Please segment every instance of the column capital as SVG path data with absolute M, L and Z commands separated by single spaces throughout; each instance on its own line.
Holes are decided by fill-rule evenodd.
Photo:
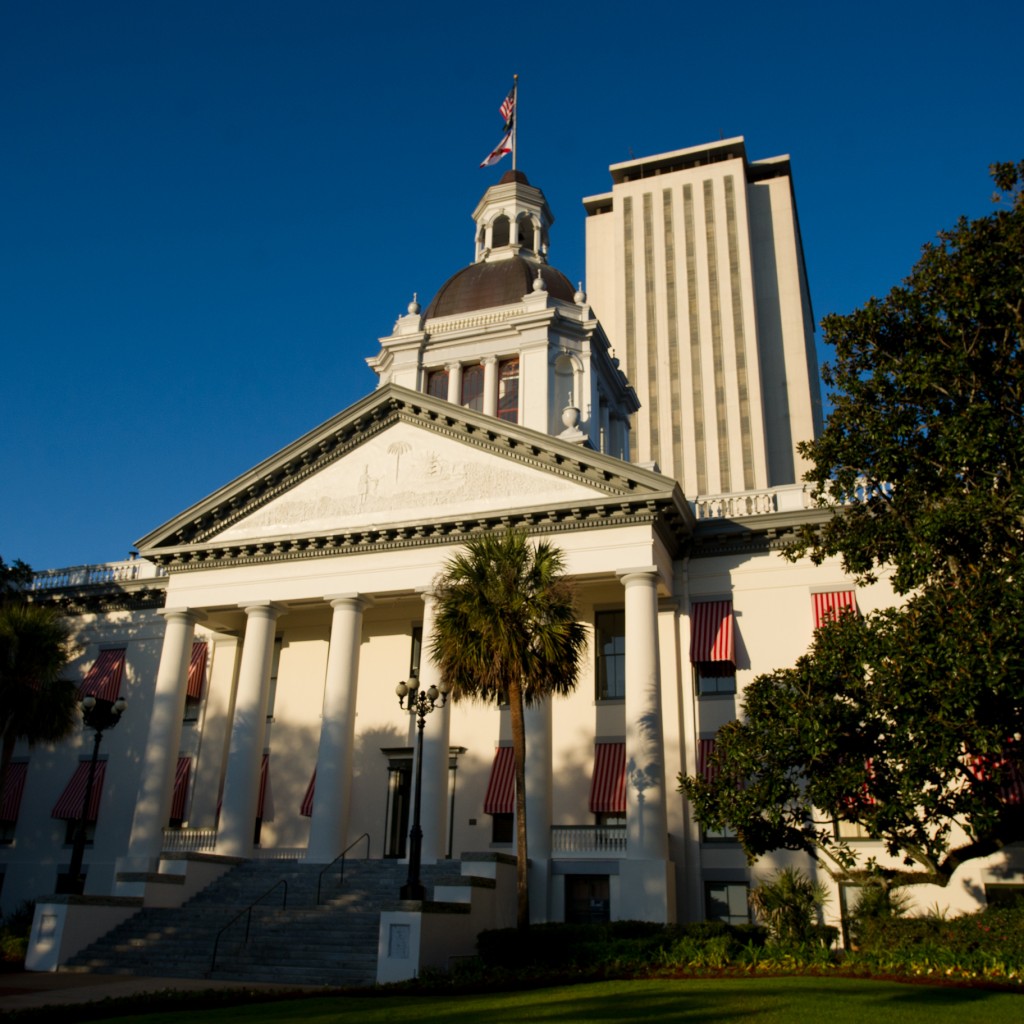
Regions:
M 324 595 L 324 600 L 327 601 L 332 608 L 348 607 L 359 612 L 374 602 L 369 596 L 353 592 L 353 593 L 334 594 Z
M 625 569 L 617 570 L 616 575 L 625 586 L 639 579 L 654 579 L 656 582 L 660 574 L 657 566 L 653 565 L 646 565 Z
M 206 612 L 198 609 L 182 608 L 163 608 L 157 613 L 169 621 L 180 621 L 193 624 L 203 621 L 207 618 Z
M 264 618 L 273 621 L 287 609 L 283 604 L 271 601 L 261 601 L 244 604 L 240 604 L 238 607 L 245 612 L 249 618 Z

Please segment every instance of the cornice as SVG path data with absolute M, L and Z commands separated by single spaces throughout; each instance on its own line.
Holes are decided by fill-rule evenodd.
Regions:
M 575 503 L 542 510 L 537 508 L 513 510 L 482 516 L 449 518 L 430 522 L 305 535 L 295 535 L 259 541 L 193 543 L 151 553 L 148 557 L 170 573 L 219 567 L 253 565 L 307 559 L 383 552 L 455 544 L 489 531 L 521 528 L 536 536 L 635 525 L 650 525 L 673 555 L 682 549 L 689 527 L 671 493 L 656 496 L 614 496 L 591 503 Z

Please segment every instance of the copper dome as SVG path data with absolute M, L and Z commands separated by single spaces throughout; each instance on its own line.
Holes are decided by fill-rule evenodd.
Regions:
M 531 291 L 538 267 L 517 254 L 511 258 L 475 263 L 457 272 L 442 285 L 425 312 L 426 319 L 459 315 L 487 308 L 516 304 Z M 548 292 L 552 297 L 571 303 L 575 301 L 575 289 L 562 272 L 548 265 L 540 265 L 540 271 Z

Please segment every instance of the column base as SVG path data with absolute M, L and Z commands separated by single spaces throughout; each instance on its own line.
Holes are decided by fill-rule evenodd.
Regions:
M 664 923 L 674 923 L 676 919 L 675 868 L 673 862 L 666 860 L 627 860 L 619 862 L 619 896 L 618 905 L 612 907 L 612 918 L 618 920 L 640 920 Z

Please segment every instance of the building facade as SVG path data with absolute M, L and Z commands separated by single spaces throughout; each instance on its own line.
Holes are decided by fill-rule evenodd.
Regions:
M 363 834 L 374 858 L 406 858 L 416 719 L 399 708 L 394 686 L 415 672 L 424 687 L 438 679 L 429 655 L 435 578 L 464 541 L 481 531 L 521 528 L 562 548 L 590 640 L 576 691 L 527 713 L 527 807 L 533 920 L 745 918 L 750 881 L 785 860 L 769 858 L 753 871 L 731 837 L 703 833 L 678 789 L 678 775 L 703 772 L 718 728 L 736 716 L 744 686 L 757 674 L 794 663 L 829 607 L 852 605 L 862 613 L 893 602 L 886 583 L 856 590 L 836 563 L 787 562 L 778 554 L 791 530 L 820 516 L 802 487 L 792 441 L 813 434 L 820 422 L 809 305 L 786 161 L 746 163 L 740 139 L 699 150 L 721 155 L 708 163 L 693 149 L 613 167 L 613 192 L 588 200 L 588 256 L 595 306 L 547 261 L 552 216 L 542 192 L 515 170 L 487 191 L 474 213 L 474 262 L 448 279 L 425 310 L 413 302 L 369 362 L 380 380 L 377 390 L 139 540 L 140 559 L 99 569 L 39 573 L 36 595 L 60 594 L 73 614 L 81 654 L 71 668 L 86 692 L 124 695 L 129 709 L 103 740 L 104 766 L 91 804 L 86 894 L 141 895 L 169 853 L 330 861 Z M 477 851 L 514 852 L 508 711 L 451 702 L 426 720 L 423 757 L 423 858 L 426 863 Z M 87 736 L 54 747 L 19 751 L 15 784 L 3 795 L 2 899 L 6 909 L 57 888 L 70 858 L 68 820 L 81 805 Z

